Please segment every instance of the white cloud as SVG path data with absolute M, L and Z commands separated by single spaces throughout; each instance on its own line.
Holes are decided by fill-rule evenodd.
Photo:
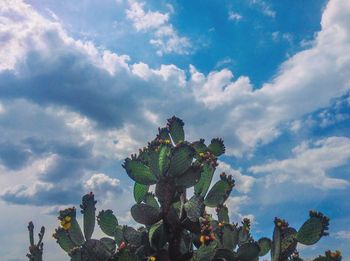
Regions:
M 133 2 L 130 3 L 130 7 L 126 12 L 127 18 L 131 20 L 133 22 L 133 26 L 139 31 L 141 30 L 156 29 L 163 25 L 167 23 L 169 19 L 169 14 L 167 13 L 164 14 L 159 12 L 154 12 L 150 11 L 146 12 L 144 10 L 145 3 Z
M 105 192 L 116 189 L 119 186 L 120 182 L 121 181 L 115 178 L 111 178 L 105 174 L 103 173 L 97 173 L 95 174 L 94 174 L 86 181 L 84 185 L 86 189 L 93 191 Z
M 233 103 L 233 104 L 241 98 L 248 95 L 252 92 L 252 86 L 248 77 L 240 76 L 236 81 L 232 82 L 233 74 L 229 69 L 223 69 L 219 71 L 212 71 L 206 76 L 198 71 L 195 67 L 191 65 L 190 70 L 191 76 L 190 83 L 193 90 L 193 96 L 199 101 L 204 103 L 209 109 L 213 109 L 220 106 L 224 105 L 228 103 Z
M 207 77 L 191 67 L 191 81 L 196 99 L 208 108 L 218 112 L 225 111 L 227 116 L 222 120 L 230 124 L 223 124 L 223 129 L 226 125 L 225 133 L 232 132 L 243 145 L 242 149 L 248 151 L 258 145 L 267 143 L 279 135 L 280 131 L 278 127 L 281 123 L 299 119 L 303 116 L 320 108 L 329 106 L 333 98 L 344 95 L 350 88 L 350 23 L 349 19 L 350 5 L 347 1 L 329 1 L 322 16 L 322 30 L 317 34 L 312 46 L 308 49 L 297 53 L 282 64 L 276 76 L 269 82 L 264 84 L 258 89 L 253 89 L 247 77 L 242 76 L 233 81 L 233 73 L 227 69 L 211 72 Z
M 5 15 L 3 30 L 5 39 L 1 55 L 0 67 L 14 70 L 18 73 L 28 73 L 24 70 L 30 71 L 30 75 L 39 74 L 43 71 L 32 71 L 35 67 L 23 69 L 14 67 L 22 63 L 27 54 L 36 51 L 44 56 L 44 61 L 53 63 L 51 58 L 60 57 L 58 53 L 79 55 L 80 63 L 107 72 L 111 78 L 104 76 L 97 80 L 87 79 L 79 92 L 92 93 L 97 107 L 100 108 L 97 103 L 103 103 L 105 108 L 112 108 L 114 115 L 124 115 L 131 109 L 125 105 L 114 108 L 112 104 L 107 107 L 105 97 L 100 101 L 101 91 L 96 94 L 93 90 L 97 90 L 103 80 L 104 91 L 111 93 L 111 99 L 124 101 L 127 97 L 120 97 L 124 93 L 137 93 L 127 98 L 137 97 L 131 108 L 156 112 L 161 105 L 161 112 L 157 114 L 160 122 L 175 113 L 186 121 L 190 136 L 207 138 L 213 135 L 207 131 L 215 129 L 215 135 L 223 137 L 226 143 L 228 154 L 239 156 L 252 153 L 256 147 L 274 140 L 281 132 L 279 126 L 285 122 L 296 122 L 304 115 L 329 105 L 331 100 L 349 91 L 350 59 L 349 20 L 346 15 L 350 12 L 350 8 L 346 2 L 334 0 L 328 3 L 322 18 L 322 29 L 317 35 L 312 46 L 308 49 L 300 52 L 290 58 L 281 66 L 277 75 L 269 82 L 262 85 L 260 89 L 255 89 L 247 76 L 240 76 L 234 79 L 234 74 L 228 69 L 213 71 L 206 75 L 200 72 L 195 67 L 190 66 L 190 80 L 186 79 L 186 71 L 173 65 L 162 65 L 158 68 L 152 68 L 144 63 L 130 64 L 130 56 L 117 54 L 96 48 L 93 43 L 74 40 L 66 34 L 59 24 L 48 21 L 41 17 L 28 5 L 18 6 L 12 2 L 8 4 L 22 20 L 15 20 Z M 143 113 L 136 113 L 118 128 L 120 137 L 125 137 L 124 133 L 129 137 L 129 141 L 135 141 L 135 145 L 146 137 L 151 137 L 153 131 L 147 130 L 147 135 L 141 131 L 130 132 L 130 126 L 140 125 L 140 117 L 134 122 L 135 116 Z M 166 22 L 152 32 L 159 37 L 165 36 L 173 31 Z M 104 135 L 101 131 L 101 137 L 111 138 L 115 134 L 115 130 L 109 130 L 109 135 Z M 75 86 L 70 82 L 62 82 L 59 86 Z M 13 32 L 10 39 L 5 36 L 9 31 Z M 196 110 L 187 110 L 188 106 L 199 108 Z M 199 125 L 204 127 L 197 130 L 192 126 Z M 206 115 L 206 120 L 201 119 L 200 115 Z M 68 106 L 79 106 L 75 102 Z M 83 114 L 88 108 L 83 108 Z M 97 131 L 93 126 L 92 131 Z
M 350 240 L 350 231 L 348 230 L 341 230 L 343 231 L 339 231 L 333 234 L 333 236 L 339 239 L 343 239 Z
M 264 1 L 262 0 L 250 0 L 250 4 L 255 6 L 265 15 L 274 18 L 276 16 L 276 12 L 271 8 L 271 6 Z
M 249 170 L 255 174 L 262 174 L 266 173 L 265 180 L 266 186 L 288 182 L 307 184 L 314 187 L 322 189 L 340 189 L 347 188 L 350 184 L 348 180 L 330 177 L 327 172 L 332 169 L 344 165 L 350 158 L 350 139 L 345 137 L 330 137 L 313 142 L 304 142 L 293 149 L 293 156 L 287 159 L 276 161 L 261 165 L 252 166 Z
M 255 224 L 255 216 L 252 214 L 242 214 L 241 208 L 242 206 L 250 203 L 251 199 L 247 196 L 233 196 L 229 197 L 225 204 L 226 204 L 229 210 L 229 214 L 230 216 L 231 222 L 236 222 L 241 223 L 239 222 L 243 220 L 243 218 L 249 218 L 253 224 L 254 222 Z
M 242 15 L 233 11 L 230 11 L 228 15 L 228 19 L 232 21 L 240 21 L 243 17 Z
M 126 15 L 128 19 L 132 21 L 133 25 L 137 31 L 141 31 L 150 32 L 152 36 L 150 44 L 157 48 L 157 54 L 161 56 L 161 55 L 170 53 L 183 54 L 189 54 L 192 46 L 188 38 L 183 36 L 180 36 L 171 23 L 169 23 L 169 13 L 161 13 L 157 11 L 144 11 L 145 3 L 135 2 L 130 1 L 130 8 L 126 10 Z M 167 6 L 172 14 L 174 11 L 173 7 L 170 5 Z
M 235 181 L 235 185 L 234 190 L 236 190 L 242 193 L 246 193 L 250 192 L 251 189 L 254 184 L 255 180 L 255 178 L 247 175 L 242 174 L 239 170 L 235 170 L 228 164 L 222 161 L 218 161 L 219 166 L 217 167 L 217 171 L 220 172 L 224 172 L 228 175 L 232 175 Z

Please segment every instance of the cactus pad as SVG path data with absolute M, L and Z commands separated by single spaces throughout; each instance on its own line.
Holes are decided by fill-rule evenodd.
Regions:
M 53 236 L 56 240 L 56 241 L 64 251 L 68 253 L 69 251 L 75 247 L 76 247 L 76 245 L 71 239 L 68 233 L 65 229 L 61 228 L 57 228 L 54 233 Z
M 191 166 L 180 176 L 176 178 L 176 185 L 179 186 L 186 188 L 189 188 L 195 185 L 199 180 L 201 175 L 202 167 L 199 165 L 194 165 L 192 166 Z
M 209 150 L 217 157 L 225 153 L 225 147 L 222 139 L 218 138 L 215 138 L 211 140 L 211 144 L 208 147 Z
M 195 150 L 197 154 L 206 152 L 208 149 L 204 142 L 205 140 L 203 139 L 198 140 L 200 141 L 196 141 L 190 144 L 192 145 L 192 146 Z
M 144 200 L 144 204 L 145 202 L 146 204 L 151 206 L 157 209 L 159 209 L 160 208 L 158 203 L 155 197 L 152 193 L 147 193 L 145 196 Z
M 142 163 L 141 161 L 134 158 L 133 159 L 127 158 L 122 166 L 124 167 L 129 177 L 135 181 L 136 182 L 145 185 L 152 185 L 156 183 L 157 179 L 155 175 L 151 172 L 150 168 Z
M 217 182 L 216 182 L 207 195 L 204 202 L 206 206 L 211 207 L 216 207 L 223 204 L 228 197 L 233 187 L 233 183 L 231 183 L 227 180 L 221 180 Z
M 218 218 L 218 220 L 219 222 L 230 223 L 228 211 L 228 209 L 225 205 L 222 205 L 218 206 L 216 210 Z
M 168 129 L 171 137 L 174 143 L 174 144 L 178 144 L 179 142 L 184 141 L 185 137 L 183 126 L 184 126 L 184 122 L 180 119 L 174 116 L 172 118 L 168 119 L 167 126 Z
M 246 243 L 240 246 L 237 251 L 237 255 L 241 261 L 252 261 L 257 259 L 259 255 L 260 249 L 258 243 L 254 242 L 250 243 Z
M 164 227 L 163 222 L 161 219 L 160 221 L 152 225 L 149 230 L 149 241 L 150 245 L 153 249 L 158 250 L 160 249 L 166 244 L 167 240 L 166 235 L 166 231 Z
M 158 221 L 160 218 L 160 213 L 158 209 L 152 206 L 142 203 L 138 204 L 135 204 L 131 209 L 131 214 L 135 221 L 142 224 L 147 225 L 151 225 Z
M 195 152 L 193 148 L 189 145 L 186 143 L 181 143 L 176 146 L 172 151 L 170 157 L 169 174 L 172 176 L 179 176 L 182 174 L 191 166 Z
M 95 206 L 96 202 L 94 198 L 94 194 L 92 192 L 88 194 L 87 194 L 82 197 L 82 203 L 80 206 L 82 210 L 81 211 L 83 215 L 83 219 L 84 235 L 86 240 L 90 239 L 93 233 L 95 225 L 95 213 L 96 209 Z
M 312 245 L 319 241 L 322 236 L 327 235 L 329 234 L 325 231 L 327 231 L 329 223 L 329 218 L 320 213 L 312 211 L 310 213 L 310 218 L 302 225 L 297 234 L 296 237 L 299 243 L 306 245 Z
M 117 226 L 118 226 L 118 221 L 112 210 L 104 210 L 100 211 L 97 217 L 97 220 L 98 224 L 103 232 L 107 235 L 113 237 Z
M 158 158 L 159 163 L 160 175 L 165 175 L 169 167 L 170 159 L 169 160 L 171 149 L 170 145 L 161 145 L 159 149 L 159 160 Z
M 215 169 L 212 165 L 208 163 L 204 163 L 200 178 L 196 185 L 195 184 L 194 189 L 195 193 L 200 195 L 204 197 L 206 194 L 210 186 Z
M 187 216 L 190 220 L 194 222 L 198 221 L 199 217 L 201 217 L 204 211 L 205 206 L 204 206 L 202 197 L 201 197 L 197 195 L 193 195 L 190 200 L 185 203 L 184 207 L 187 214 Z
M 144 199 L 149 189 L 149 186 L 147 185 L 140 184 L 136 182 L 135 181 L 133 192 L 134 198 L 136 202 L 137 203 L 141 203 Z
M 259 256 L 263 256 L 267 254 L 270 251 L 272 242 L 271 241 L 269 238 L 263 237 L 258 240 L 258 242 L 260 249 Z

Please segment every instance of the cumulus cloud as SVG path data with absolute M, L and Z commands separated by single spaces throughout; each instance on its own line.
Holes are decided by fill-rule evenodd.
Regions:
M 173 114 L 177 114 L 192 124 L 189 128 L 193 137 L 208 137 L 206 130 L 215 128 L 217 136 L 221 136 L 225 139 L 229 153 L 237 156 L 253 151 L 256 146 L 270 142 L 280 134 L 281 123 L 295 120 L 322 107 L 327 107 L 332 99 L 345 93 L 349 88 L 348 75 L 350 59 L 348 55 L 349 43 L 347 18 L 339 19 L 334 13 L 344 16 L 350 12 L 348 4 L 341 1 L 333 1 L 328 3 L 322 18 L 322 29 L 316 36 L 313 46 L 289 58 L 281 67 L 278 74 L 268 83 L 257 89 L 252 86 L 248 77 L 240 76 L 235 79 L 233 73 L 227 69 L 213 71 L 206 75 L 198 71 L 194 66 L 190 66 L 190 79 L 186 78 L 186 71 L 173 65 L 163 65 L 155 69 L 144 63 L 130 64 L 130 58 L 126 55 L 119 55 L 106 50 L 99 50 L 92 43 L 77 41 L 69 37 L 58 23 L 53 23 L 42 18 L 29 6 L 19 8 L 13 4 L 8 4 L 8 10 L 21 14 L 21 19 L 15 21 L 5 14 L 6 28 L 16 27 L 15 33 L 5 44 L 7 51 L 4 55 L 4 61 L 12 60 L 12 71 L 3 70 L 1 74 L 1 97 L 8 99 L 23 98 L 44 106 L 51 104 L 62 106 L 85 117 L 98 127 L 123 130 L 137 124 L 143 126 L 143 130 L 135 131 L 129 140 L 140 141 L 140 137 L 151 137 L 152 131 L 144 132 L 149 127 L 156 127 L 152 121 L 144 118 L 144 111 L 159 112 L 157 117 L 161 121 Z M 13 55 L 19 49 L 25 59 Z M 190 111 L 186 109 L 190 104 L 199 109 Z M 204 127 L 196 131 L 191 127 L 196 125 Z M 34 92 L 31 86 L 36 86 Z
M 171 53 L 182 54 L 189 54 L 192 46 L 188 38 L 183 36 L 180 36 L 171 23 L 169 23 L 169 13 L 161 13 L 157 11 L 144 11 L 145 3 L 141 2 L 132 2 L 131 0 L 129 9 L 126 10 L 126 15 L 128 19 L 132 21 L 133 25 L 137 31 L 151 32 L 152 37 L 150 40 L 150 44 L 157 48 L 157 54 L 160 55 Z M 170 10 L 173 10 L 172 6 Z
M 103 173 L 97 173 L 95 174 L 94 174 L 86 181 L 84 185 L 86 189 L 93 191 L 106 192 L 111 191 L 115 191 L 119 185 L 121 181 L 115 178 L 111 178 Z
M 350 4 L 345 1 L 329 1 L 322 17 L 322 29 L 316 36 L 311 47 L 289 58 L 281 67 L 277 75 L 259 88 L 254 88 L 247 76 L 234 77 L 234 73 L 227 69 L 213 71 L 205 75 L 193 66 L 189 67 L 189 78 L 186 77 L 187 71 L 172 65 L 162 65 L 158 69 L 141 62 L 131 65 L 129 56 L 118 54 L 96 47 L 93 43 L 76 40 L 69 36 L 58 22 L 49 21 L 38 14 L 31 6 L 19 1 L 1 1 L 0 38 L 2 42 L 0 68 L 0 95 L 2 107 L 0 120 L 3 130 L 2 143 L 17 137 L 18 143 L 8 142 L 20 161 L 13 163 L 0 154 L 1 162 L 7 169 L 17 165 L 19 170 L 39 158 L 46 157 L 49 150 L 57 158 L 48 171 L 33 181 L 51 183 L 61 178 L 63 183 L 69 181 L 69 173 L 73 173 L 77 183 L 84 176 L 98 172 L 103 160 L 120 159 L 135 151 L 153 137 L 158 123 L 164 122 L 167 117 L 175 114 L 184 119 L 189 139 L 220 137 L 224 138 L 228 154 L 239 156 L 254 152 L 256 147 L 274 140 L 281 132 L 280 125 L 285 122 L 295 121 L 304 115 L 329 105 L 331 100 L 349 91 L 350 48 L 349 39 L 349 22 Z M 74 148 L 84 156 L 74 157 L 65 153 Z M 33 191 L 31 184 L 20 187 L 21 191 Z M 157 28 L 169 26 L 168 19 Z M 60 146 L 66 147 L 70 142 L 73 146 L 65 151 Z M 14 189 L 9 189 L 7 195 L 13 195 Z M 56 142 L 48 140 L 59 135 Z M 27 108 L 33 108 L 35 115 Z M 143 15 L 152 14 L 144 11 Z M 164 34 L 159 30 L 159 36 Z
M 350 157 L 350 139 L 345 137 L 330 137 L 312 142 L 304 142 L 293 149 L 293 156 L 287 159 L 271 162 L 266 164 L 253 166 L 248 169 L 255 174 L 266 174 L 265 181 L 267 186 L 289 182 L 304 184 L 308 184 L 311 186 L 322 189 L 342 189 L 347 188 L 350 184 L 348 180 L 329 176 L 328 171 L 337 167 L 339 167 L 347 163 Z

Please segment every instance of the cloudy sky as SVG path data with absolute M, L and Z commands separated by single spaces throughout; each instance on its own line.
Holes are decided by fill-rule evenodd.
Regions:
M 307 217 L 309 209 L 316 209 L 331 217 L 330 236 L 322 239 L 316 247 L 301 248 L 305 257 L 313 256 L 330 248 L 343 250 L 345 259 L 350 259 L 350 189 L 350 1 L 338 0 L 299 0 L 287 1 L 271 0 L 173 1 L 93 0 L 78 1 L 32 0 L 1 0 L 0 5 L 0 165 L 0 257 L 6 261 L 24 260 L 27 249 L 26 223 L 32 219 L 37 226 L 46 225 L 48 232 L 45 241 L 45 259 L 55 261 L 64 260 L 64 255 L 51 237 L 52 231 L 58 224 L 55 217 L 57 210 L 64 206 L 77 205 L 85 192 L 95 191 L 99 209 L 112 208 L 123 225 L 132 222 L 128 211 L 133 202 L 130 190 L 132 184 L 121 166 L 122 160 L 154 137 L 158 126 L 162 126 L 169 117 L 176 115 L 184 120 L 188 139 L 223 137 L 227 148 L 227 154 L 220 158 L 220 171 L 224 170 L 235 177 L 237 185 L 228 202 L 232 220 L 238 222 L 244 215 L 253 218 L 254 237 L 271 236 L 273 217 L 280 216 L 298 228 Z

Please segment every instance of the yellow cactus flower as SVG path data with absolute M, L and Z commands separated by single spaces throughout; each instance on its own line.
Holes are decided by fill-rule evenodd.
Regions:
M 150 259 L 150 261 L 156 261 L 156 257 L 155 256 L 151 256 Z
M 66 230 L 70 229 L 71 225 L 71 223 L 64 223 L 66 224 L 62 225 L 63 229 Z
M 63 226 L 67 223 L 66 222 L 65 220 L 61 220 L 60 222 L 61 226 Z
M 170 144 L 170 140 L 168 139 L 166 139 L 165 142 L 166 144 Z
M 64 219 L 65 221 L 70 222 L 71 221 L 71 217 L 70 216 L 66 216 Z
M 203 157 L 204 155 L 204 153 L 202 152 L 198 154 L 200 155 L 198 156 Z

